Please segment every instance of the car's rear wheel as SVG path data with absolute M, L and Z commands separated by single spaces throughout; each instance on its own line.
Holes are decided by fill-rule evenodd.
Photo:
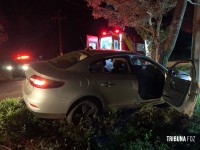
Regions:
M 90 127 L 93 123 L 94 121 L 97 117 L 99 113 L 99 109 L 97 105 L 93 102 L 88 100 L 84 100 L 86 101 L 83 101 L 79 103 L 75 106 L 72 109 L 67 117 L 67 121 L 70 125 L 74 125 L 76 126 L 80 125 L 84 127 L 85 128 L 86 128 Z

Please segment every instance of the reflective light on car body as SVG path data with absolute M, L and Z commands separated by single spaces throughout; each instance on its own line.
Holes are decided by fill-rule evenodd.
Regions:
M 41 98 L 41 93 L 38 92 L 35 94 L 37 98 Z
M 8 65 L 7 67 L 6 65 L 6 69 L 9 71 L 13 70 L 13 67 L 10 65 Z

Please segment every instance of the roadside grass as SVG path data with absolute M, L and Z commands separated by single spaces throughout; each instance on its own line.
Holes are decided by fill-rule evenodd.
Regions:
M 13 79 L 13 75 L 12 72 L 8 72 L 0 69 L 0 81 L 10 80 Z
M 41 149 L 45 150 L 49 149 L 53 150 L 60 149 L 58 150 L 67 149 L 75 149 L 86 150 L 95 149 L 102 150 L 106 149 L 111 150 L 117 149 L 126 150 L 151 150 L 186 149 L 200 149 L 200 100 L 198 100 L 198 104 L 196 105 L 193 117 L 189 118 L 180 114 L 170 107 L 162 108 L 156 108 L 150 104 L 142 108 L 134 113 L 130 113 L 119 111 L 116 109 L 112 109 L 106 114 L 99 117 L 91 128 L 85 130 L 82 126 L 74 127 L 68 126 L 65 120 L 50 120 L 40 119 L 36 117 L 29 112 L 24 104 L 19 102 L 19 100 L 14 98 L 10 99 L 5 99 L 0 102 L 0 149 L 6 148 L 15 149 Z M 167 142 L 166 136 L 196 136 L 195 142 Z

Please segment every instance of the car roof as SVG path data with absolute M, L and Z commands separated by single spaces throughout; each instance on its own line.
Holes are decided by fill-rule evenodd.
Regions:
M 127 54 L 142 55 L 140 54 L 128 51 L 122 50 L 116 50 L 108 49 L 110 50 L 104 49 L 95 49 L 89 50 L 85 49 L 87 50 L 79 50 L 79 51 L 89 55 L 91 56 L 98 55 L 102 55 L 103 53 L 103 55 L 118 54 Z

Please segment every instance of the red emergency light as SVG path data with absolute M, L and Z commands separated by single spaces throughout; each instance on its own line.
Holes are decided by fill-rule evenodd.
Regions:
M 117 33 L 121 32 L 117 29 L 115 31 L 115 33 L 119 34 Z
M 17 56 L 17 60 L 26 60 L 30 59 L 30 56 L 26 55 L 21 55 L 23 56 Z
M 102 31 L 102 35 L 105 35 L 108 34 L 104 31 L 103 33 Z

